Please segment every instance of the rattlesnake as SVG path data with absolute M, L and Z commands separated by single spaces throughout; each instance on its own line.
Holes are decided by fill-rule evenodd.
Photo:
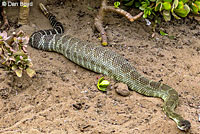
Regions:
M 40 3 L 40 7 L 44 14 L 49 19 L 53 29 L 45 30 L 41 30 L 33 33 L 30 38 L 29 43 L 32 47 L 43 50 L 48 51 L 54 51 L 63 54 L 66 58 L 79 65 L 85 68 L 111 77 L 117 80 L 126 84 L 130 89 L 135 91 L 146 96 L 156 97 L 163 98 L 164 102 L 163 110 L 168 117 L 172 119 L 176 122 L 178 128 L 185 131 L 189 130 L 191 126 L 190 122 L 184 119 L 178 114 L 174 110 L 178 103 L 178 93 L 174 89 L 167 85 L 159 82 L 155 82 L 147 79 L 137 72 L 135 68 L 124 58 L 115 52 L 105 47 L 103 47 L 94 43 L 80 40 L 80 39 L 73 37 L 69 35 L 63 35 L 64 29 L 61 23 L 57 21 L 55 16 L 46 9 L 43 4 Z

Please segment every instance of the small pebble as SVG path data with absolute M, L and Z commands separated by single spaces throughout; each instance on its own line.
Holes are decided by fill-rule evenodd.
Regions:
M 117 83 L 117 85 L 116 83 L 114 87 L 116 92 L 117 93 L 122 96 L 125 97 L 130 95 L 130 92 L 127 85 L 123 83 Z
M 77 104 L 73 104 L 73 107 L 77 109 L 77 110 L 81 110 L 82 108 L 82 104 L 80 103 L 75 103 Z
M 76 74 L 77 74 L 77 70 L 73 70 L 73 73 Z
M 82 93 L 88 93 L 88 91 L 86 90 L 82 91 L 80 92 Z

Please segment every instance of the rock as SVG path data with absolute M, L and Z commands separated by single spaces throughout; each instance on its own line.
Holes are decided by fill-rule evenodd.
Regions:
M 81 110 L 82 108 L 82 104 L 80 103 L 75 103 L 77 104 L 73 104 L 73 107 L 77 109 L 77 110 Z
M 116 83 L 114 87 L 117 94 L 118 94 L 124 97 L 129 96 L 130 92 L 127 85 L 123 83 Z
M 72 70 L 74 74 L 77 74 L 77 70 Z

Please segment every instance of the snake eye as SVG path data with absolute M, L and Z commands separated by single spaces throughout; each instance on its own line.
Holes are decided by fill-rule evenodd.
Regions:
M 178 127 L 180 130 L 187 131 L 190 129 L 191 125 L 191 123 L 190 122 L 186 120 L 184 120 L 180 121 L 180 123 L 178 125 Z

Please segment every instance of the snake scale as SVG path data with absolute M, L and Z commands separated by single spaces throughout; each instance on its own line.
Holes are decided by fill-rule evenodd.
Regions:
M 83 41 L 77 38 L 73 37 L 69 35 L 64 35 L 64 29 L 61 23 L 57 21 L 55 16 L 46 9 L 44 5 L 40 2 L 40 7 L 46 17 L 49 19 L 53 29 L 45 30 L 41 30 L 33 33 L 30 38 L 29 43 L 32 47 L 42 50 L 49 51 L 53 51 L 59 53 L 63 55 L 68 59 L 77 64 L 85 68 L 108 76 L 126 84 L 130 89 L 139 93 L 146 96 L 156 97 L 163 98 L 164 102 L 163 110 L 168 117 L 172 119 L 176 122 L 178 128 L 185 131 L 189 130 L 191 126 L 190 122 L 186 120 L 174 111 L 178 103 L 178 93 L 171 87 L 167 85 L 162 83 L 149 80 L 138 73 L 134 67 L 123 57 L 109 49 L 96 44 L 91 42 Z

